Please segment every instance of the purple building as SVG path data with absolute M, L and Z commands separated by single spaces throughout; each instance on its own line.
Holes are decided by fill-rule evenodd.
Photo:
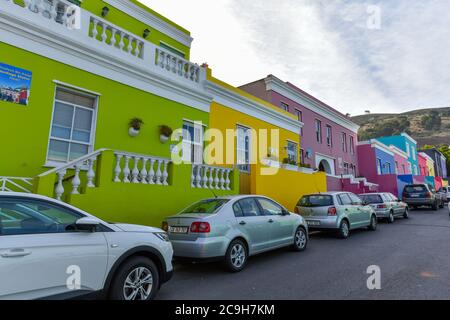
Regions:
M 288 82 L 284 82 L 273 75 L 269 75 L 265 78 L 242 86 L 240 88 L 289 112 L 295 114 L 304 125 L 300 132 L 301 148 L 301 162 L 319 170 L 326 172 L 329 178 L 328 184 L 336 187 L 343 185 L 342 175 L 357 177 L 358 173 L 357 151 L 356 150 L 358 125 L 353 122 L 346 116 L 292 84 Z

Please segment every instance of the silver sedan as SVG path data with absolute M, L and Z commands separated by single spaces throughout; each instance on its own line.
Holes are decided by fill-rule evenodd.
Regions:
M 308 241 L 308 228 L 306 222 L 301 216 L 291 213 L 278 203 L 266 197 L 250 195 L 221 197 L 202 200 L 187 208 L 177 215 L 169 217 L 163 222 L 163 229 L 167 230 L 169 237 L 174 249 L 175 258 L 206 259 L 223 259 L 230 271 L 235 272 L 242 270 L 245 266 L 250 256 L 281 247 L 290 246 L 297 251 L 302 251 L 306 249 Z

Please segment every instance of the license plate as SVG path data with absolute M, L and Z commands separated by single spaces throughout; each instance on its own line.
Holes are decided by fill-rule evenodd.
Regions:
M 179 227 L 169 226 L 169 232 L 172 233 L 177 233 L 186 234 L 188 231 L 188 227 Z
M 420 197 L 420 194 L 411 194 L 411 197 L 417 198 Z
M 320 225 L 320 221 L 307 221 L 307 224 L 311 226 L 318 226 Z

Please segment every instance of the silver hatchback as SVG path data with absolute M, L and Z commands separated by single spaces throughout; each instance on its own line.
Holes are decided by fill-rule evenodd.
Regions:
M 346 192 L 328 192 L 328 193 L 305 195 L 299 201 L 296 207 L 296 212 L 303 216 L 311 230 L 336 230 L 339 238 L 348 238 L 350 230 L 367 227 L 371 230 L 376 230 L 377 224 L 377 218 L 374 209 L 370 206 L 365 205 L 359 197 L 352 193 Z
M 408 205 L 400 200 L 391 193 L 382 192 L 380 193 L 372 193 L 362 194 L 358 196 L 366 203 L 373 207 L 377 215 L 377 219 L 386 219 L 388 223 L 392 223 L 395 221 L 395 217 L 402 217 L 406 219 L 409 218 L 409 212 Z
M 297 251 L 305 251 L 308 240 L 308 228 L 304 219 L 296 214 L 291 213 L 278 203 L 266 197 L 245 195 L 213 198 L 200 201 L 187 208 L 177 215 L 169 217 L 163 222 L 163 228 L 167 231 L 173 246 L 175 258 L 204 259 L 224 259 L 227 266 L 231 271 L 236 272 L 242 270 L 245 266 L 249 256 L 285 246 L 290 246 Z

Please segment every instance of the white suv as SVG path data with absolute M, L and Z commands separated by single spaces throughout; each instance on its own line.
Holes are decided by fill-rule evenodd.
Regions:
M 58 299 L 77 298 L 87 294 L 100 293 L 101 297 L 120 300 L 149 300 L 154 298 L 161 285 L 170 279 L 172 272 L 172 261 L 173 249 L 165 232 L 156 228 L 135 225 L 107 223 L 81 210 L 67 204 L 43 196 L 17 193 L 0 192 L 0 299 Z

